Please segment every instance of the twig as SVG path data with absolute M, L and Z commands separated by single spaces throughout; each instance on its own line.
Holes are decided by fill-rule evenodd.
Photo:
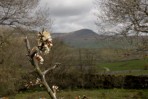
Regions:
M 50 71 L 56 68 L 60 63 L 56 63 L 54 66 L 49 68 L 42 73 L 45 75 Z

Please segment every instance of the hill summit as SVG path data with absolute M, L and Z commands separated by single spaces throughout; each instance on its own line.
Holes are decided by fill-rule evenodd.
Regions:
M 82 30 L 78 30 L 70 33 L 72 34 L 82 36 L 98 36 L 98 34 L 97 34 L 93 31 L 89 29 L 80 29 Z
M 67 44 L 70 46 L 75 47 L 90 48 L 95 47 L 97 43 L 97 39 L 99 36 L 98 34 L 93 31 L 89 29 L 82 29 L 80 30 L 75 31 L 68 33 L 53 33 L 53 37 L 56 38 L 58 38 L 62 40 Z

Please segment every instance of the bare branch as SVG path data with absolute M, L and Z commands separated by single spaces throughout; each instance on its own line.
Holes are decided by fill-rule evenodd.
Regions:
M 56 68 L 60 63 L 56 63 L 53 67 L 49 68 L 42 73 L 45 75 L 50 71 Z
M 16 27 L 31 28 L 35 29 L 40 27 L 41 28 L 47 26 L 45 27 L 51 28 L 52 23 L 51 18 L 49 12 L 49 8 L 47 7 L 39 7 L 39 0 L 0 0 L 0 25 L 11 26 Z
M 28 55 L 30 55 L 31 47 L 30 48 L 30 43 L 27 36 L 26 35 L 25 41 L 24 39 L 26 46 L 26 48 L 28 52 Z
M 128 26 L 128 24 L 132 24 L 131 30 L 133 31 L 134 31 L 133 34 L 137 32 L 139 32 L 148 33 L 148 26 L 147 22 L 148 18 L 148 1 L 146 0 L 96 0 L 97 3 L 96 4 L 98 12 L 98 13 L 102 12 L 100 13 L 102 14 L 97 14 L 97 18 L 101 20 L 103 20 L 102 24 L 106 23 L 106 25 L 105 25 L 107 29 L 105 30 L 109 29 L 107 27 L 111 24 L 113 25 L 114 23 L 115 28 L 118 24 L 122 24 L 123 28 L 124 27 Z M 121 30 L 118 31 L 119 33 L 123 30 L 119 31 Z M 126 32 L 129 32 L 130 30 L 129 31 Z M 100 10 L 101 8 L 101 11 Z

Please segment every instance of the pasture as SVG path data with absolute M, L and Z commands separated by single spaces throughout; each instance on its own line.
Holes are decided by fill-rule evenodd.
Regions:
M 100 68 L 101 69 L 105 67 L 109 69 L 111 73 L 112 72 L 113 74 L 113 72 L 117 74 L 128 75 L 147 75 L 148 73 L 148 60 L 140 59 L 136 59 L 138 60 L 132 60 L 122 61 L 110 62 L 104 63 L 106 62 L 99 63 L 97 64 L 98 70 L 98 72 Z
M 90 99 L 147 99 L 148 97 L 148 90 L 146 89 L 147 90 L 139 89 L 141 90 L 129 89 L 97 89 L 91 90 L 80 89 L 76 90 L 60 90 L 57 94 L 57 95 L 59 98 L 60 99 L 79 99 L 75 97 L 79 97 L 77 96 L 83 97 L 84 95 Z M 30 92 L 20 93 L 13 97 L 13 98 L 18 99 L 39 99 L 41 98 L 50 99 L 48 94 L 44 91 L 37 91 L 35 92 Z

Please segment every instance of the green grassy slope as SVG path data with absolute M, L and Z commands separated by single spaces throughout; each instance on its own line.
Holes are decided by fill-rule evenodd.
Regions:
M 143 70 L 147 62 L 146 60 L 131 60 L 127 61 L 122 61 L 118 62 L 106 63 L 99 63 L 98 66 L 102 67 L 106 67 L 110 69 L 112 71 L 128 70 Z
M 102 71 L 104 72 L 105 71 L 104 68 L 108 68 L 110 71 L 107 73 L 114 74 L 131 75 L 148 75 L 148 61 L 146 60 L 142 60 L 143 59 L 139 60 L 134 60 L 122 61 L 118 62 L 104 63 L 100 63 L 97 65 L 98 69 L 98 72 L 102 72 Z

